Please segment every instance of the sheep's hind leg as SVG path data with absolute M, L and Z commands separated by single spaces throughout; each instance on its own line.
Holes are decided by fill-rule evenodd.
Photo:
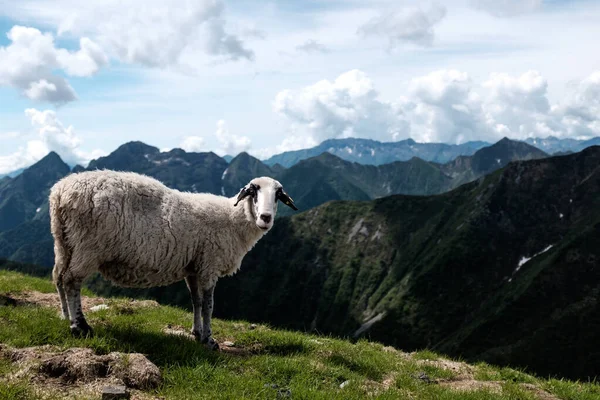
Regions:
M 202 306 L 202 310 L 203 326 L 202 333 L 203 333 L 201 341 L 207 345 L 210 349 L 217 350 L 219 349 L 219 345 L 212 337 L 211 320 L 213 309 L 213 299 L 215 284 L 213 284 L 209 289 L 203 290 Z
M 192 275 L 185 278 L 186 283 L 189 290 L 192 302 L 194 318 L 193 322 L 192 333 L 197 340 L 201 340 L 202 336 L 201 316 L 202 304 L 202 299 L 199 287 L 197 275 Z
M 63 281 L 64 288 L 66 295 L 69 312 L 71 327 L 70 325 L 71 333 L 75 336 L 91 336 L 93 333 L 92 329 L 88 324 L 83 314 L 81 303 L 81 288 L 83 279 L 71 279 Z
M 67 300 L 63 284 L 62 276 L 59 275 L 55 267 L 53 271 L 53 278 L 59 297 L 61 305 L 61 319 L 69 319 L 69 315 L 68 306 Z

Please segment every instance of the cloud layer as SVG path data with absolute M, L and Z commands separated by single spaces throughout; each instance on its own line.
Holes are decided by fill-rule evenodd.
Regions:
M 365 137 L 389 141 L 410 137 L 421 142 L 438 142 L 461 143 L 472 140 L 495 141 L 505 136 L 516 139 L 553 136 L 562 137 L 586 137 L 600 135 L 600 71 L 594 73 L 579 83 L 570 98 L 559 104 L 551 105 L 547 95 L 548 83 L 537 71 L 529 71 L 517 76 L 501 73 L 492 73 L 487 80 L 480 83 L 473 82 L 467 73 L 455 70 L 440 70 L 411 80 L 408 84 L 407 95 L 393 102 L 383 101 L 370 78 L 361 71 L 353 70 L 341 75 L 333 82 L 324 80 L 299 90 L 283 90 L 275 97 L 274 108 L 287 122 L 296 137 L 300 131 L 318 142 L 328 138 Z
M 166 3 L 158 0 L 132 0 L 125 2 L 114 0 L 93 1 L 76 6 L 70 17 L 64 19 L 59 29 L 60 33 L 86 34 L 94 37 L 114 55 L 123 62 L 162 68 L 179 64 L 186 51 L 199 51 L 211 56 L 216 56 L 227 60 L 254 59 L 254 53 L 246 47 L 240 38 L 225 31 L 226 22 L 224 18 L 224 2 L 220 0 L 192 0 Z
M 61 71 L 69 76 L 91 76 L 108 63 L 108 58 L 97 44 L 85 36 L 79 41 L 80 49 L 76 51 L 71 51 L 55 46 L 53 34 L 43 33 L 37 29 L 20 26 L 15 26 L 6 34 L 11 43 L 5 47 L 0 47 L 0 86 L 10 86 L 18 89 L 27 97 L 33 100 L 50 102 L 57 104 L 65 103 L 76 99 L 75 92 L 66 79 L 55 71 Z

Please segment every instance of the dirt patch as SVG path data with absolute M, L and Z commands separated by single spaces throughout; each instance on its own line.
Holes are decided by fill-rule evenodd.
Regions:
M 436 360 L 416 360 L 418 364 L 425 365 L 430 365 L 445 370 L 452 371 L 455 375 L 449 379 L 439 379 L 434 382 L 440 385 L 458 391 L 465 391 L 488 390 L 495 393 L 502 393 L 502 382 L 498 381 L 479 381 L 474 379 L 474 367 L 465 363 L 444 359 L 438 359 Z M 530 391 L 540 400 L 558 400 L 560 399 L 532 384 L 520 384 L 520 386 Z
M 248 356 L 254 353 L 255 348 L 251 346 L 248 348 L 239 346 L 229 339 L 224 339 L 226 340 L 218 341 L 219 345 L 219 350 L 225 353 L 238 356 Z M 164 333 L 168 335 L 177 336 L 190 340 L 195 341 L 195 337 L 190 333 L 190 330 L 182 326 L 176 325 L 167 325 L 163 330 Z
M 435 360 L 416 360 L 417 364 L 422 365 L 429 365 L 441 369 L 453 372 L 455 375 L 451 380 L 455 381 L 458 380 L 472 380 L 473 376 L 474 368 L 466 363 L 458 362 L 446 359 L 437 359 Z
M 461 380 L 456 380 L 439 382 L 440 385 L 457 391 L 471 391 L 482 390 L 486 389 L 492 392 L 497 393 L 501 393 L 502 389 L 501 382 L 491 381 L 479 381 L 471 379 L 465 379 Z
M 46 307 L 51 307 L 60 310 L 60 301 L 57 293 L 43 293 L 35 291 L 27 291 L 9 295 L 16 301 L 16 305 L 34 305 Z M 83 310 L 87 312 L 92 307 L 101 304 L 106 304 L 109 300 L 99 297 L 98 298 L 81 296 Z
M 9 375 L 6 379 L 27 379 L 33 384 L 35 388 L 62 393 L 70 393 L 74 391 L 78 393 L 88 392 L 98 395 L 105 385 L 123 385 L 133 389 L 146 390 L 158 387 L 162 381 L 160 370 L 142 354 L 113 352 L 105 355 L 97 355 L 91 349 L 83 348 L 73 348 L 61 351 L 52 346 L 31 347 L 19 349 L 0 345 L 0 357 L 10 360 L 17 365 L 17 370 Z
M 532 384 L 525 383 L 520 385 L 521 386 L 530 391 L 533 392 L 536 397 L 540 400 L 560 400 L 560 398 L 555 396 L 554 395 L 543 390 Z
M 118 312 L 124 314 L 134 314 L 138 309 L 160 307 L 159 303 L 153 300 L 130 300 L 126 301 L 116 300 L 111 300 L 100 297 L 93 297 L 81 296 L 82 306 L 84 312 L 90 312 L 92 307 L 100 305 L 106 305 L 108 309 L 113 308 Z M 59 311 L 61 306 L 59 297 L 57 293 L 43 293 L 35 291 L 27 291 L 10 295 L 5 297 L 14 301 L 14 305 L 32 305 L 55 308 Z

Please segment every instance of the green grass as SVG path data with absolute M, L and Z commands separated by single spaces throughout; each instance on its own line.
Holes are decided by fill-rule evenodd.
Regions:
M 161 369 L 164 379 L 162 386 L 148 394 L 169 399 L 215 398 L 219 399 L 282 399 L 289 390 L 292 399 L 362 399 L 369 395 L 379 399 L 396 399 L 401 398 L 462 400 L 499 399 L 537 399 L 536 395 L 521 384 L 530 383 L 562 399 L 584 400 L 600 398 L 600 387 L 594 384 L 540 379 L 515 370 L 482 364 L 473 367 L 475 380 L 500 382 L 499 390 L 481 389 L 469 392 L 456 391 L 442 384 L 458 378 L 458 372 L 442 368 L 435 362 L 443 357 L 428 350 L 409 355 L 386 348 L 380 344 L 361 340 L 355 343 L 333 338 L 275 329 L 261 324 L 252 330 L 248 322 L 215 320 L 213 330 L 217 341 L 233 341 L 239 352 L 211 352 L 192 340 L 166 334 L 162 331 L 168 325 L 190 329 L 192 314 L 181 309 L 169 307 L 139 308 L 124 307 L 126 299 L 113 299 L 110 309 L 88 314 L 88 320 L 95 330 L 95 337 L 82 339 L 71 338 L 68 323 L 58 318 L 58 309 L 34 306 L 0 307 L 0 343 L 17 347 L 36 346 L 48 344 L 61 348 L 88 347 L 101 354 L 113 351 L 143 353 Z M 0 358 L 0 399 L 20 399 L 36 398 L 32 386 L 23 379 L 5 379 L 16 367 L 11 362 Z M 0 271 L 0 295 L 31 290 L 54 292 L 52 284 L 46 280 L 28 277 L 11 272 Z M 429 382 L 421 377 L 427 375 Z

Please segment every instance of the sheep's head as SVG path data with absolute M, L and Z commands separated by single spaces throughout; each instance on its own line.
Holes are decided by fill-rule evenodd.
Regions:
M 290 196 L 284 191 L 282 186 L 278 181 L 268 177 L 262 177 L 254 179 L 241 189 L 234 205 L 235 207 L 242 200 L 247 199 L 248 206 L 257 227 L 266 231 L 272 227 L 277 210 L 277 201 L 280 201 L 294 210 L 298 210 Z

